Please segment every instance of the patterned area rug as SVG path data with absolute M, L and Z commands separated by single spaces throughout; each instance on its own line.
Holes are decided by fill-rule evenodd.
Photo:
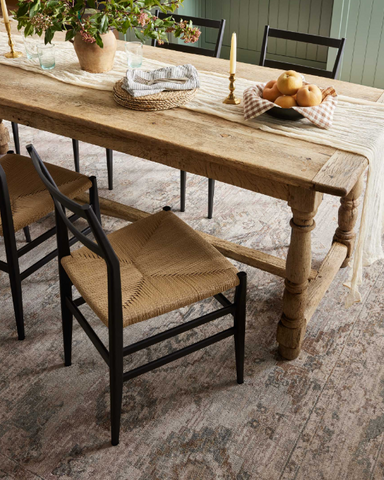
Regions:
M 384 263 L 377 263 L 365 271 L 365 280 L 362 290 L 363 302 L 347 311 L 343 305 L 346 270 L 341 270 L 308 327 L 302 353 L 296 361 L 285 362 L 278 356 L 275 334 L 282 307 L 283 280 L 247 266 L 249 293 L 246 345 L 245 384 L 236 385 L 233 342 L 229 339 L 129 382 L 124 385 L 121 443 L 117 448 L 110 447 L 108 374 L 105 364 L 80 327 L 75 322 L 72 367 L 63 368 L 57 264 L 52 262 L 23 283 L 27 340 L 17 342 L 9 284 L 6 275 L 0 274 L 0 478 L 20 479 L 209 480 L 214 479 L 299 480 L 381 480 L 384 476 L 384 438 L 383 303 Z M 188 175 L 187 212 L 179 216 L 196 228 L 282 257 L 286 255 L 290 232 L 289 227 L 290 211 L 284 202 L 248 192 L 223 184 L 217 185 L 213 220 L 207 220 L 207 179 Z M 154 213 L 167 204 L 179 213 L 179 171 L 119 153 L 115 153 L 115 191 L 108 192 L 105 153 L 101 148 L 81 144 L 81 172 L 98 175 L 100 194 Z M 20 126 L 21 144 L 33 143 L 44 160 L 73 169 L 71 140 Z M 125 345 L 209 311 L 211 303 L 205 302 L 125 329 Z M 328 250 L 337 221 L 338 200 L 327 196 L 316 217 L 317 227 L 313 234 L 314 266 L 318 265 Z M 228 325 L 230 319 L 222 319 L 209 326 L 205 326 L 133 356 L 127 363 L 127 368 L 137 366 L 211 334 Z M 90 312 L 86 312 L 98 334 L 106 340 L 106 327 Z M 31 227 L 33 237 L 54 223 L 51 217 Z M 111 231 L 125 224 L 117 220 L 104 219 L 106 230 Z M 34 258 L 55 246 L 54 239 L 50 245 L 39 248 Z M 23 257 L 22 269 L 34 260 Z M 4 259 L 4 248 L 1 240 L 0 255 Z M 25 238 L 20 234 L 18 240 L 21 247 Z

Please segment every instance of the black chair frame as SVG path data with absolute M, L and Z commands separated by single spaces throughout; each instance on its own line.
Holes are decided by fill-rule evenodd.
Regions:
M 262 66 L 287 70 L 288 69 L 296 69 L 301 73 L 315 75 L 337 80 L 341 67 L 341 61 L 345 45 L 345 38 L 340 39 L 327 37 L 322 36 L 270 28 L 268 24 L 265 27 L 259 65 Z M 314 67 L 267 59 L 266 57 L 269 37 L 306 43 L 335 48 L 338 49 L 337 55 L 335 61 L 334 68 L 330 71 Z
M 6 256 L 6 262 L 0 260 L 0 270 L 9 275 L 18 336 L 18 340 L 24 340 L 25 336 L 24 320 L 21 282 L 52 260 L 59 254 L 57 248 L 49 253 L 22 272 L 20 272 L 19 262 L 19 258 L 23 256 L 56 234 L 56 226 L 47 231 L 32 241 L 26 235 L 28 244 L 18 249 L 17 248 L 11 206 L 6 176 L 4 169 L 0 166 L 0 211 L 2 222 L 3 233 Z M 90 202 L 96 210 L 99 208 L 96 178 L 90 177 L 92 184 L 90 191 Z M 71 246 L 78 241 L 74 236 L 70 241 Z M 76 214 L 69 219 L 72 222 L 79 218 Z M 88 226 L 83 232 L 84 236 L 91 231 Z M 29 230 L 27 226 L 23 231 L 29 235 Z
M 221 20 L 216 20 L 173 14 L 166 14 L 157 9 L 155 11 L 155 15 L 162 20 L 171 17 L 177 22 L 183 21 L 191 21 L 197 26 L 218 29 L 218 35 L 216 44 L 214 50 L 197 47 L 192 47 L 187 45 L 167 43 L 160 45 L 156 39 L 152 39 L 152 46 L 189 53 L 198 54 L 211 57 L 220 58 L 226 22 L 225 18 Z M 186 171 L 180 171 L 180 211 L 185 212 L 186 196 Z M 208 218 L 212 220 L 214 202 L 215 180 L 211 179 L 208 179 Z
M 123 318 L 120 267 L 118 258 L 101 226 L 97 215 L 89 204 L 80 206 L 60 193 L 32 145 L 27 148 L 38 172 L 54 200 L 56 213 L 59 262 L 65 365 L 71 366 L 71 351 L 73 316 L 75 317 L 108 366 L 110 373 L 111 441 L 112 445 L 118 445 L 119 438 L 123 383 L 145 373 L 160 367 L 231 336 L 234 336 L 237 377 L 237 381 L 240 385 L 244 380 L 244 352 L 246 305 L 246 275 L 243 271 L 238 274 L 240 284 L 236 289 L 234 303 L 230 302 L 223 294 L 215 295 L 216 300 L 222 305 L 220 309 L 158 334 L 125 347 L 123 345 Z M 82 297 L 72 299 L 72 283 L 60 262 L 63 257 L 70 255 L 70 247 L 68 237 L 68 229 L 82 243 L 106 262 L 108 278 L 108 316 L 109 350 L 105 346 L 81 312 L 78 307 L 85 303 Z M 123 372 L 123 358 L 131 354 L 222 317 L 232 313 L 234 320 L 234 326 L 214 335 L 129 371 Z M 82 234 L 66 217 L 65 208 L 86 220 L 94 236 L 95 242 Z

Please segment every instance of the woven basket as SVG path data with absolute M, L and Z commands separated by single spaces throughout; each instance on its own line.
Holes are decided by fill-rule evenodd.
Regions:
M 165 91 L 157 94 L 140 97 L 132 97 L 122 86 L 124 80 L 121 80 L 115 83 L 113 93 L 114 91 L 114 99 L 119 105 L 133 110 L 144 111 L 158 111 L 170 109 L 184 105 L 190 101 L 195 96 L 197 89 L 178 91 Z

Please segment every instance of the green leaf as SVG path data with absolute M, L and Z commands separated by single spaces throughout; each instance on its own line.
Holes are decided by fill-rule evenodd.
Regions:
M 40 6 L 40 2 L 39 0 L 33 4 L 32 5 L 29 11 L 29 15 L 31 19 L 35 14 Z
M 146 39 L 144 34 L 139 30 L 135 29 L 135 36 L 144 43 L 145 43 L 145 39 Z
M 29 8 L 29 4 L 27 3 L 23 3 L 19 8 L 17 12 L 17 18 L 19 18 L 27 14 Z
M 73 39 L 75 37 L 76 33 L 74 30 L 68 30 L 65 37 L 65 41 L 69 41 Z
M 26 37 L 32 35 L 34 33 L 34 29 L 33 25 L 30 24 L 26 26 L 24 32 L 24 36 Z
M 45 33 L 45 37 L 44 40 L 45 44 L 51 43 L 54 37 L 55 31 L 53 29 L 49 28 L 48 28 Z
M 107 31 L 109 22 L 108 19 L 107 15 L 103 15 L 101 19 L 100 25 L 100 29 L 102 33 L 105 33 Z
M 100 35 L 98 34 L 95 35 L 96 43 L 100 48 L 103 48 L 103 43 Z

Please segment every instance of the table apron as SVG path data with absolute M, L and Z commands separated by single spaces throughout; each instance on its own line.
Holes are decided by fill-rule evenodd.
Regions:
M 21 111 L 14 107 L 0 105 L 0 118 L 70 138 L 74 138 L 81 141 L 131 155 L 216 180 L 239 187 L 244 189 L 287 201 L 289 200 L 289 188 L 298 187 L 308 190 L 314 190 L 313 184 L 308 181 L 305 185 L 296 183 L 294 179 L 286 179 L 278 180 L 256 173 L 251 173 L 247 170 L 232 166 L 221 159 L 219 154 L 214 157 L 196 152 L 176 143 L 172 144 L 159 144 L 157 140 L 151 140 L 143 137 L 143 141 L 132 139 L 125 133 L 123 137 L 98 131 L 93 125 L 87 126 L 72 123 L 68 120 L 63 121 L 26 110 Z

